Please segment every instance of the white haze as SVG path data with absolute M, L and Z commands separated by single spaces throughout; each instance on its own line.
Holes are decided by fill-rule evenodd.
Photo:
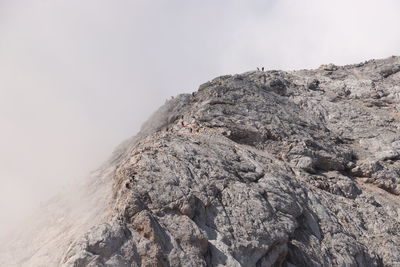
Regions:
M 107 159 L 116 145 L 136 132 L 147 117 L 168 98 L 179 93 L 194 91 L 202 83 L 218 75 L 238 73 L 264 66 L 268 69 L 287 69 L 314 68 L 323 63 L 345 64 L 400 54 L 400 2 L 396 0 L 323 1 L 265 0 L 246 1 L 140 0 L 0 0 L 0 230 L 0 235 L 9 230 L 8 226 L 25 217 L 43 201 L 73 182 L 84 177 Z

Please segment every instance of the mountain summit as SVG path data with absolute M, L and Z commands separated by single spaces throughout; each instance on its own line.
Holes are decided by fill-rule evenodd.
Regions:
M 67 244 L 55 257 L 45 250 L 37 248 L 23 263 L 29 266 L 37 258 L 63 266 L 288 266 L 400 266 L 400 57 L 392 57 L 348 66 L 323 65 L 317 70 L 281 71 L 250 71 L 242 74 L 221 76 L 200 86 L 197 92 L 180 95 L 168 101 L 143 126 L 138 135 L 120 145 L 107 165 L 93 175 L 87 189 L 91 195 L 96 195 L 96 188 L 109 187 L 101 192 L 105 200 L 97 202 L 97 215 L 100 219 L 91 221 L 85 231 L 74 235 L 67 226 L 62 232 L 69 233 L 69 239 L 60 239 L 56 242 Z M 57 220 L 51 226 L 57 228 Z

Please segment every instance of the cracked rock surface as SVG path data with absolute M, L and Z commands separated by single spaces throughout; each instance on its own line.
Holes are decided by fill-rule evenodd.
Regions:
M 61 266 L 315 266 L 400 266 L 400 57 L 391 57 L 347 66 L 323 65 L 317 70 L 281 71 L 252 71 L 237 75 L 219 77 L 202 85 L 196 93 L 179 95 L 165 104 L 144 124 L 140 133 L 120 146 L 109 163 L 113 171 L 108 176 L 112 181 L 112 198 L 108 207 L 110 215 L 74 241 L 59 259 Z

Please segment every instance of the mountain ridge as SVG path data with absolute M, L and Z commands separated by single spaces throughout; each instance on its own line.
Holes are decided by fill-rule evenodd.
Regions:
M 251 71 L 241 74 L 220 76 L 202 85 L 193 94 L 182 94 L 166 102 L 143 126 L 138 135 L 120 144 L 105 168 L 108 173 L 99 180 L 95 175 L 91 180 L 111 187 L 110 195 L 103 201 L 107 216 L 88 227 L 85 234 L 75 237 L 68 248 L 61 251 L 54 261 L 63 266 L 351 266 L 400 266 L 400 205 L 398 201 L 400 193 L 400 57 L 393 57 L 345 66 L 329 64 L 314 70 L 280 71 Z

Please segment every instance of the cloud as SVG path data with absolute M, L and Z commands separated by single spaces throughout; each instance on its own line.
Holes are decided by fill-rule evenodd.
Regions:
M 26 215 L 42 201 L 71 181 L 82 178 L 107 158 L 117 144 L 137 131 L 141 123 L 170 96 L 196 90 L 199 84 L 219 75 L 242 72 L 261 66 L 271 69 L 292 69 L 316 67 L 323 63 L 345 64 L 398 54 L 400 49 L 399 18 L 400 2 L 392 0 L 332 1 L 311 0 L 299 1 L 288 0 L 260 1 L 183 1 L 173 0 L 143 1 L 74 0 L 66 1 L 9 1 L 0 1 L 0 126 L 0 144 L 2 150 L 0 156 L 0 208 L 10 215 L 0 219 L 1 227 Z
M 250 12 L 248 16 L 244 16 L 242 23 L 235 28 L 235 38 L 227 50 L 225 50 L 224 67 L 233 70 L 237 68 L 249 68 L 258 61 L 264 63 L 268 68 L 283 69 L 314 68 L 323 63 L 331 62 L 339 64 L 347 64 L 374 58 L 386 57 L 399 53 L 398 45 L 400 41 L 399 29 L 395 25 L 399 23 L 399 19 L 396 13 L 400 6 L 400 2 L 390 1 L 319 1 L 315 0 L 297 1 L 284 0 L 275 2 L 271 7 L 266 7 L 264 12 Z

